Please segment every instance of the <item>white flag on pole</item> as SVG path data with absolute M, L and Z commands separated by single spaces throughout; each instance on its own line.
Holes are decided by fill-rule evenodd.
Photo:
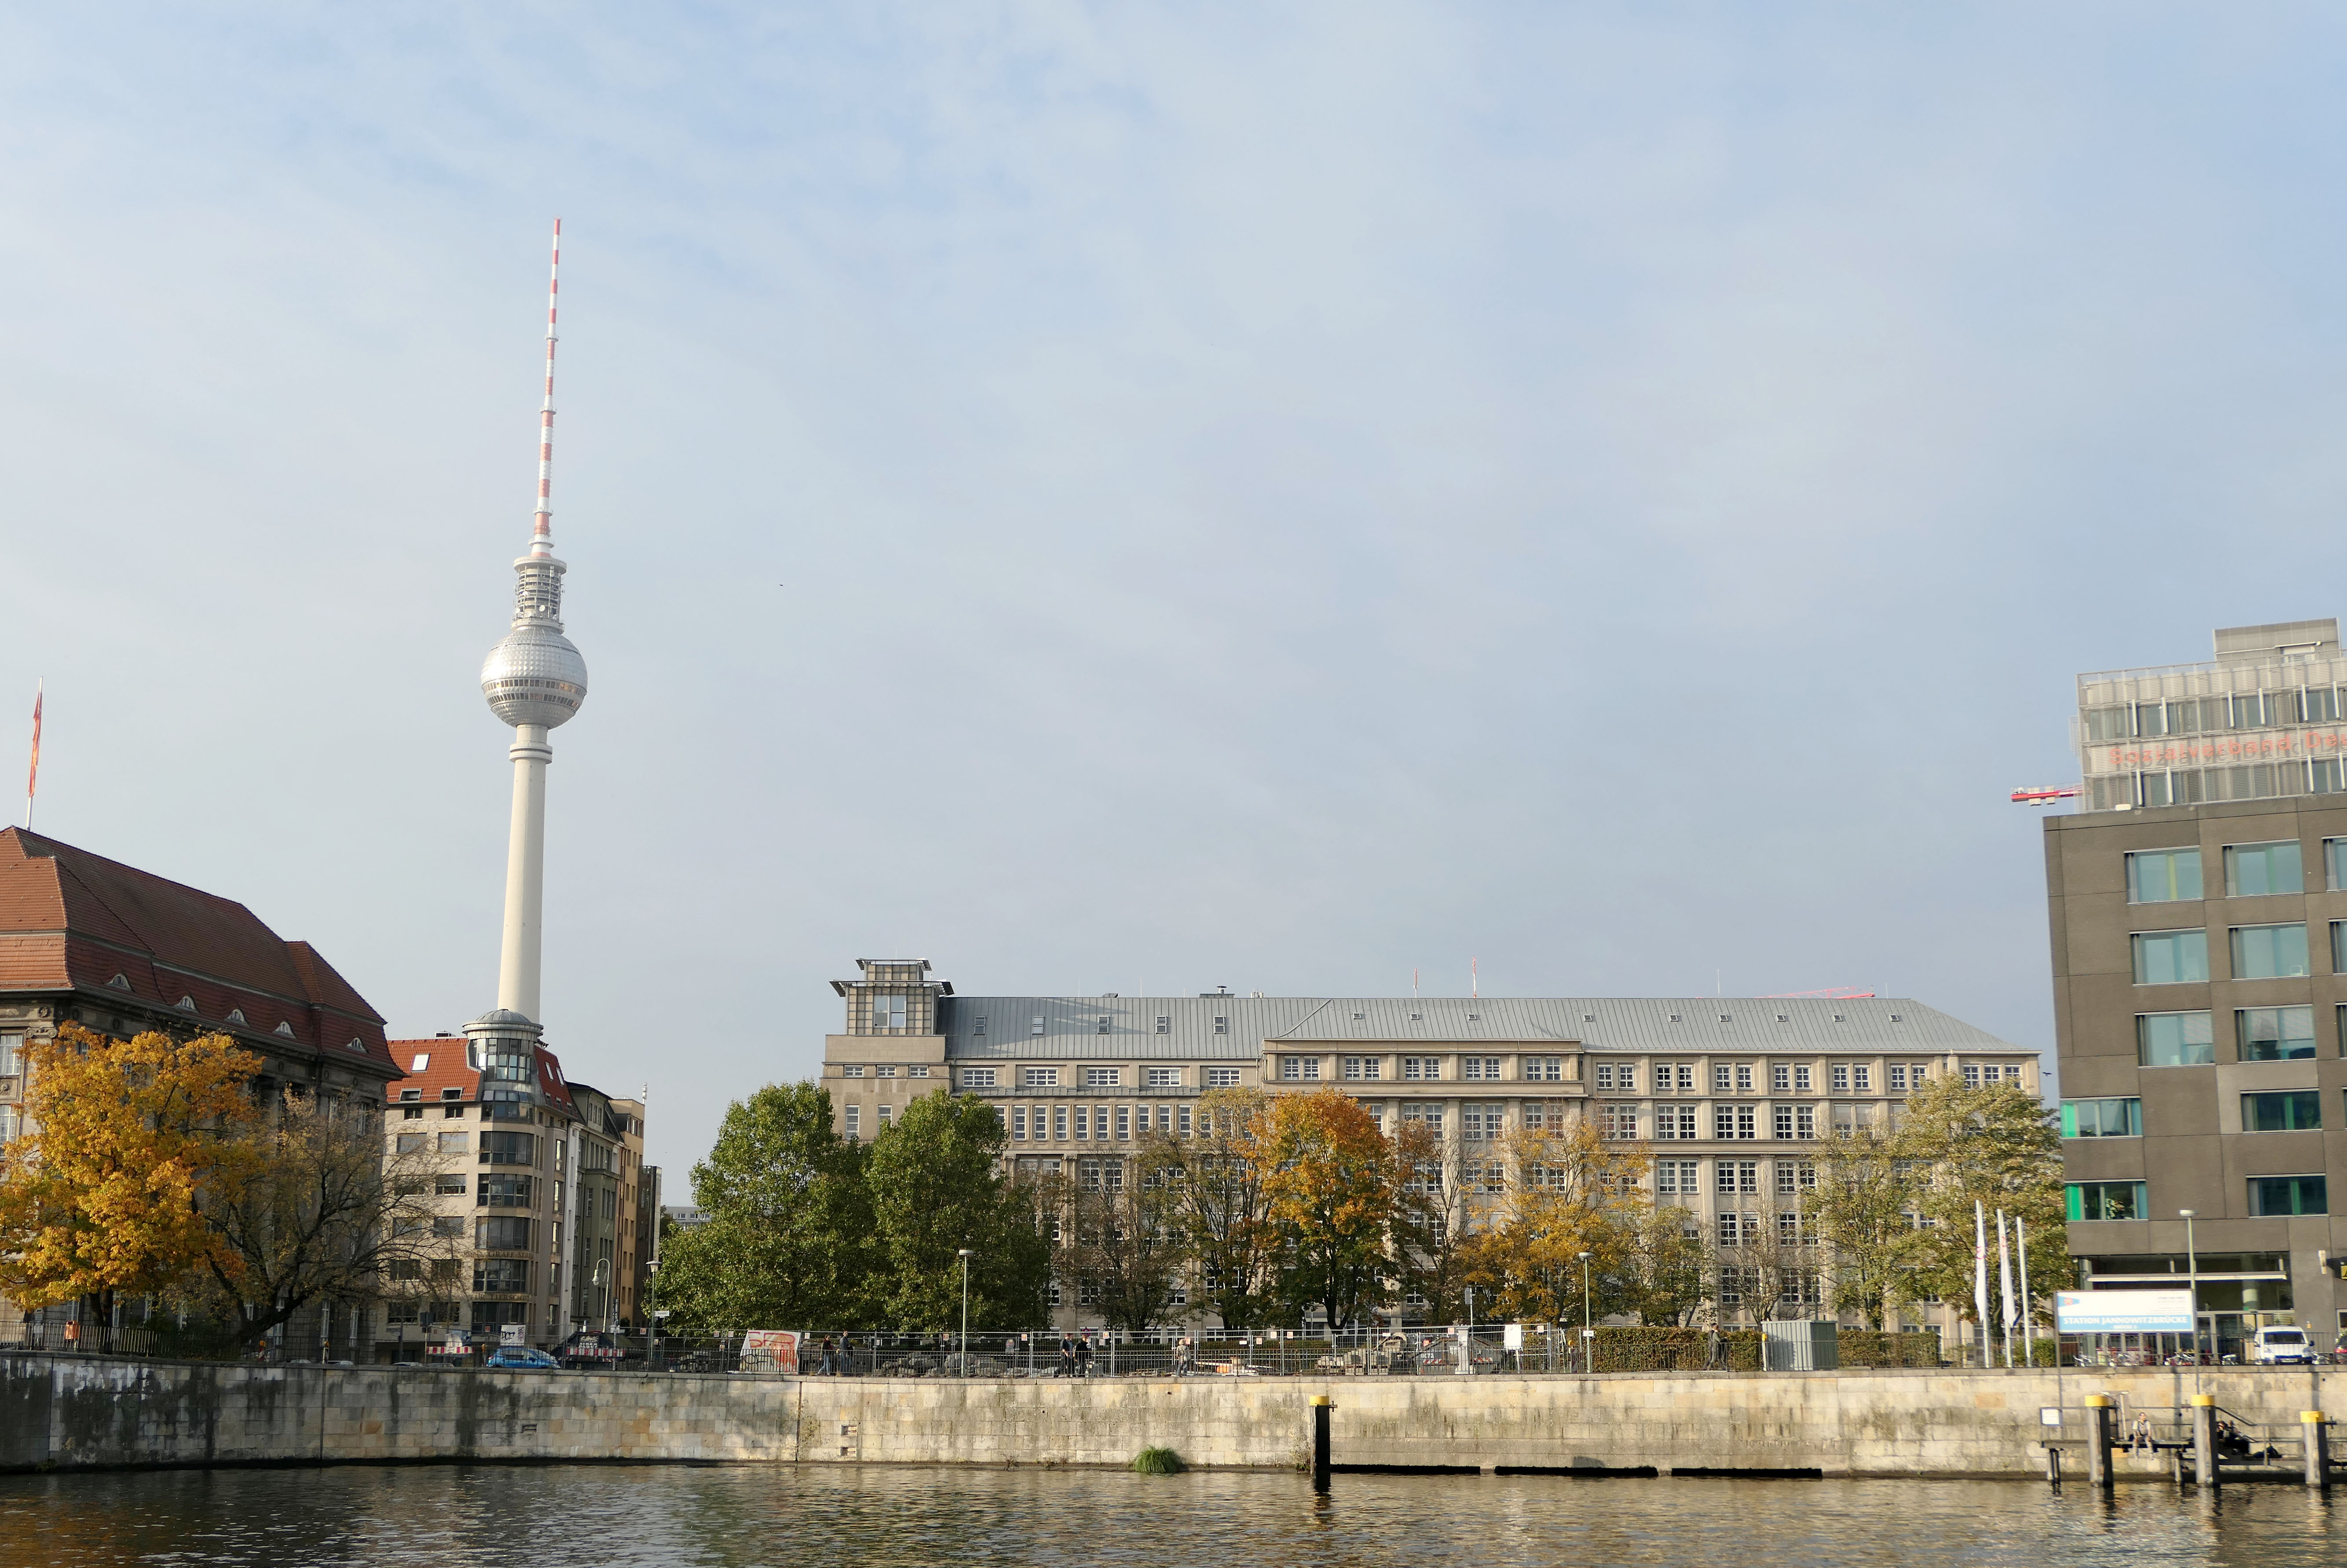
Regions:
M 1989 1364 L 1990 1328 L 1991 1318 L 1988 1300 L 1986 1229 L 1985 1211 L 1982 1203 L 1976 1199 L 1975 1207 L 1976 1225 L 1974 1297 L 1976 1319 L 1980 1326 L 1983 1367 Z

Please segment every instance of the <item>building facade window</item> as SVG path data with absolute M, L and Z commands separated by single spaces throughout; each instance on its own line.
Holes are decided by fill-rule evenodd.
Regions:
M 960 1081 L 964 1086 L 971 1088 L 994 1088 L 997 1084 L 997 1070 L 992 1068 L 965 1068 L 960 1071 Z
M 1523 1076 L 1528 1081 L 1562 1081 L 1563 1059 L 1556 1056 L 1529 1057 L 1522 1059 Z
M 2318 1174 L 2250 1177 L 2248 1181 L 2250 1212 L 2253 1216 L 2317 1215 L 2327 1214 L 2327 1177 Z
M 1467 1081 L 1500 1081 L 1501 1058 L 1496 1057 L 1467 1056 L 1462 1058 L 1462 1078 Z
M 2319 1130 L 2321 1124 L 2320 1090 L 2249 1092 L 2240 1096 L 2242 1132 L 2256 1132 Z
M 1721 1062 L 1713 1064 L 1713 1092 L 1717 1093 L 1728 1093 L 1733 1091 L 1733 1069 L 1729 1063 Z
M 866 1075 L 865 1066 L 858 1064 L 846 1064 L 840 1068 L 841 1077 L 847 1079 L 863 1079 Z
M 2169 931 L 2137 933 L 2131 935 L 2134 983 L 2142 985 L 2206 982 L 2209 979 L 2207 932 L 2199 927 Z
M 1462 1138 L 1471 1142 L 1488 1141 L 1499 1139 L 1503 1133 L 1502 1108 L 1496 1104 L 1471 1102 L 1461 1107 Z
M 1376 1081 L 1381 1078 L 1382 1059 L 1378 1057 L 1348 1056 L 1341 1059 L 1341 1074 L 1345 1080 L 1357 1081 Z
M 859 1137 L 860 1107 L 850 1105 L 844 1108 L 843 1114 L 844 1136 L 852 1142 Z
M 1441 1059 L 1437 1057 L 1407 1056 L 1401 1059 L 1404 1081 L 1436 1081 L 1440 1078 Z
M 1904 1093 L 1908 1091 L 1908 1067 L 1904 1064 L 1893 1063 L 1886 1067 L 1887 1087 L 1891 1093 Z
M 1804 1103 L 1796 1106 L 1796 1118 L 1795 1137 L 1801 1140 L 1814 1139 L 1817 1135 L 1816 1125 L 1816 1107 L 1811 1104 Z
M 2201 856 L 2198 847 L 2136 853 L 2126 855 L 2126 876 L 2129 903 L 2152 903 L 2197 900 L 2202 897 Z
M 2307 933 L 2304 923 L 2231 927 L 2230 936 L 2233 978 L 2237 979 L 2303 977 L 2309 974 Z
M 2222 851 L 2227 897 L 2258 897 L 2280 894 L 2297 894 L 2304 891 L 2300 844 L 2295 839 L 2277 842 L 2226 846 Z
M 872 1028 L 876 1030 L 901 1030 L 907 1027 L 907 998 L 900 994 L 875 994 L 870 998 Z
M 2128 1097 L 2065 1101 L 2062 1104 L 2062 1135 L 2066 1138 L 2098 1137 L 2141 1137 L 2141 1099 Z
M 1635 1140 L 1638 1136 L 1638 1107 L 1635 1103 L 1607 1102 L 1601 1108 L 1601 1137 L 1608 1140 L 1622 1141 Z
M 1655 1109 L 1655 1135 L 1656 1139 L 1692 1140 L 1698 1136 L 1698 1107 L 1691 1102 L 1669 1102 L 1658 1104 Z
M 1011 1107 L 1010 1136 L 1015 1141 L 1027 1141 L 1027 1126 L 1028 1108 L 1023 1105 Z
M 1659 1064 L 1655 1070 L 1655 1088 L 1657 1092 L 1665 1091 L 1666 1078 L 1672 1080 L 1672 1086 L 1679 1092 L 1695 1092 L 1696 1079 L 1696 1066 L 1691 1063 Z
M 1406 1122 L 1417 1122 L 1424 1124 L 1433 1135 L 1439 1138 L 1443 1131 L 1445 1109 L 1440 1102 L 1410 1102 L 1402 1106 L 1402 1120 Z
M 1655 1191 L 1658 1197 L 1692 1197 L 1699 1194 L 1697 1162 L 1691 1160 L 1666 1160 L 1655 1162 Z
M 1021 1070 L 1021 1083 L 1027 1087 L 1056 1087 L 1059 1081 L 1058 1069 L 1054 1067 L 1027 1067 Z
M 1280 1060 L 1280 1076 L 1283 1081 L 1317 1081 L 1320 1079 L 1321 1059 L 1315 1057 L 1283 1056 Z
M 1146 1070 L 1146 1082 L 1149 1087 L 1157 1088 L 1180 1087 L 1182 1082 L 1182 1070 L 1174 1067 L 1152 1067 Z
M 1871 1064 L 1860 1063 L 1852 1066 L 1855 1092 L 1870 1092 L 1871 1084 Z
M 1069 1114 L 1068 1108 L 1064 1106 L 1054 1106 L 1053 1113 L 1054 1141 L 1067 1141 L 1069 1136 Z
M 2311 1060 L 2316 1054 L 2311 1006 L 2236 1009 L 2238 1046 L 2240 1061 Z
M 2209 1013 L 2203 1011 L 2137 1015 L 2138 1064 L 2147 1067 L 2157 1067 L 2207 1064 L 2213 1062 L 2213 1035 Z
M 2065 1184 L 2068 1220 L 2075 1221 L 2140 1220 L 2148 1217 L 2147 1184 L 2140 1181 L 2109 1181 Z
M 1240 1070 L 1235 1068 L 1209 1068 L 1205 1073 L 1206 1087 L 1211 1088 L 1235 1088 L 1240 1085 Z
M 1087 1067 L 1085 1071 L 1085 1082 L 1090 1087 L 1111 1087 L 1119 1086 L 1121 1082 L 1121 1069 L 1114 1067 Z

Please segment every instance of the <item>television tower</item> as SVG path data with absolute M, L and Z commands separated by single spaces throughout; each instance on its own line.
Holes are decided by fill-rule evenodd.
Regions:
M 566 565 L 553 555 L 550 496 L 560 222 L 555 223 L 547 319 L 544 398 L 541 412 L 536 507 L 529 551 L 516 561 L 516 606 L 510 630 L 487 655 L 480 681 L 489 706 L 516 733 L 509 751 L 514 776 L 497 1010 L 466 1027 L 476 1044 L 477 1065 L 488 1069 L 496 1056 L 522 1083 L 534 1087 L 536 1073 L 526 1069 L 522 1041 L 534 1045 L 542 1026 L 540 984 L 542 935 L 546 770 L 552 757 L 548 733 L 574 716 L 587 695 L 587 671 L 580 653 L 564 635 L 559 606 Z

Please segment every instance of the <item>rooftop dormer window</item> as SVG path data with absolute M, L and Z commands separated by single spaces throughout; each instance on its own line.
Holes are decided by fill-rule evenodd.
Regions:
M 176 1005 L 179 1009 L 190 1013 L 196 1012 L 197 1009 L 195 1001 L 191 995 L 183 995 L 179 1000 Z
M 241 1009 L 232 1008 L 226 1016 L 227 1022 L 240 1026 L 247 1025 L 247 1020 Z

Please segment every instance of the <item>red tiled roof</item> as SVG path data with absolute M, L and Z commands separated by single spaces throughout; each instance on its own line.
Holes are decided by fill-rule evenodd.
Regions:
M 355 1039 L 361 1056 L 381 1067 L 392 1067 L 381 1016 L 306 943 L 283 941 L 242 905 L 12 826 L 0 830 L 0 990 L 77 989 L 118 994 L 169 1009 L 190 1000 L 190 1021 L 282 1040 L 279 1025 L 291 1026 L 291 1040 L 324 1050 L 345 1052 Z
M 446 1088 L 461 1088 L 466 1102 L 478 1098 L 479 1072 L 469 1065 L 468 1040 L 463 1036 L 389 1041 L 388 1046 L 394 1061 L 408 1076 L 385 1086 L 386 1103 L 398 1103 L 405 1091 L 420 1091 L 419 1099 L 427 1102 L 438 1101 Z M 578 1115 L 556 1054 L 540 1045 L 537 1050 L 541 1091 L 548 1105 L 574 1116 Z

